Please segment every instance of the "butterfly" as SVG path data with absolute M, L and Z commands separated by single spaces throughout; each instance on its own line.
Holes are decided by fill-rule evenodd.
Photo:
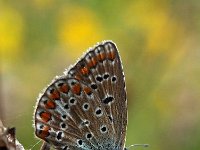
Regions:
M 110 41 L 103 41 L 87 51 L 78 61 L 60 76 L 54 78 L 52 82 L 48 85 L 39 97 L 35 107 L 34 120 L 35 135 L 43 140 L 45 144 L 44 144 L 43 149 L 50 149 L 50 147 L 59 150 L 121 150 L 125 149 L 125 142 L 127 123 L 127 101 L 126 94 L 125 79 L 122 64 L 118 50 L 114 42 Z

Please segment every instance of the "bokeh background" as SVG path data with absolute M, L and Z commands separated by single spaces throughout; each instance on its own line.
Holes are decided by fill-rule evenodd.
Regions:
M 123 1 L 117 0 L 113 1 L 75 0 L 22 0 L 18 1 L 10 0 L 0 0 L 0 48 L 1 52 L 0 56 L 0 73 L 1 77 L 0 82 L 0 116 L 6 126 L 15 126 L 17 130 L 17 137 L 27 150 L 39 141 L 34 137 L 33 120 L 34 105 L 39 94 L 46 85 L 57 75 L 61 75 L 65 68 L 74 63 L 82 54 L 86 49 L 103 40 L 109 39 L 114 41 L 118 46 L 123 63 L 126 80 L 128 96 L 129 123 L 128 125 L 126 146 L 137 143 L 146 143 L 150 144 L 149 150 L 195 150 L 200 149 L 200 39 L 200 2 L 197 0 L 129 0 Z M 39 149 L 40 143 L 32 149 Z M 134 149 L 140 150 L 144 148 L 138 147 Z

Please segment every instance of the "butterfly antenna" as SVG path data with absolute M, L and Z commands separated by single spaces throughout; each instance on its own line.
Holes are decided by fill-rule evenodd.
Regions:
M 149 144 L 135 144 L 131 145 L 124 150 L 129 150 L 129 148 L 134 147 L 142 146 L 143 147 L 149 147 Z

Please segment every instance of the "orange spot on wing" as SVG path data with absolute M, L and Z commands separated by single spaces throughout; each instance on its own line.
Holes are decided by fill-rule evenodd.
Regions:
M 105 60 L 105 53 L 103 52 L 99 54 L 101 55 L 100 56 L 102 61 Z
M 80 75 L 75 75 L 75 79 L 80 80 L 82 79 Z
M 47 112 L 41 112 L 40 115 L 41 119 L 45 122 L 48 122 L 51 118 L 51 114 Z
M 92 61 L 89 61 L 87 64 L 89 68 L 95 67 L 94 66 L 93 64 Z
M 81 73 L 84 75 L 88 75 L 89 73 L 89 71 L 87 67 L 83 67 L 82 69 L 81 67 Z
M 84 92 L 88 95 L 92 94 L 92 92 L 91 88 L 87 87 L 85 87 L 84 90 Z
M 102 62 L 103 61 L 105 60 L 105 53 L 104 52 L 100 52 L 97 56 L 97 60 Z
M 99 53 L 97 56 L 97 60 L 100 61 L 101 61 L 101 55 Z
M 96 66 L 97 62 L 95 58 L 93 57 L 91 60 L 94 66 Z
M 81 89 L 81 88 L 80 84 L 76 84 L 72 86 L 72 92 L 75 94 L 80 95 Z
M 88 65 L 89 68 L 92 68 L 96 66 L 97 62 L 95 59 L 95 57 L 94 59 L 92 56 L 91 61 L 89 61 L 87 65 Z
M 66 93 L 69 91 L 69 88 L 67 84 L 63 84 L 59 89 L 61 92 Z
M 114 60 L 116 56 L 114 51 L 112 51 L 108 53 L 108 58 L 112 60 Z
M 45 140 L 46 137 L 50 135 L 49 130 L 51 129 L 47 126 L 46 126 L 41 130 L 40 130 L 38 135 L 40 138 Z
M 60 95 L 58 91 L 54 89 L 52 89 L 52 91 L 50 93 L 49 97 L 54 100 L 57 99 L 61 98 L 60 97 Z
M 56 105 L 52 100 L 48 100 L 45 104 L 45 108 L 48 109 L 55 109 Z

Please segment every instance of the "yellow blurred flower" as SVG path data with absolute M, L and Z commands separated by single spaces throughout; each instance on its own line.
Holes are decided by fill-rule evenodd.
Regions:
M 0 7 L 0 49 L 6 57 L 16 57 L 15 55 L 20 49 L 22 45 L 23 39 L 23 28 L 24 24 L 23 23 L 23 19 L 19 12 L 11 8 L 4 6 L 5 7 Z
M 69 7 L 64 7 L 64 8 L 61 12 L 58 17 L 59 18 L 58 23 L 59 21 L 59 29 L 58 36 L 61 43 L 63 45 L 68 48 L 72 50 L 76 50 L 76 52 L 79 53 L 77 50 L 79 50 L 83 51 L 83 48 L 86 48 L 92 44 L 93 44 L 100 40 L 101 42 L 102 32 L 101 23 L 97 21 L 99 20 L 93 15 L 95 14 L 88 10 L 88 9 L 77 6 L 73 6 Z M 75 53 L 69 53 L 73 55 Z
M 156 1 L 158 0 L 150 1 L 145 0 L 143 1 L 139 1 L 133 2 L 133 5 L 128 5 L 130 6 L 127 10 L 126 18 L 130 17 L 129 18 L 129 19 L 124 20 L 130 22 L 126 24 L 128 24 L 129 28 L 134 28 L 137 30 L 142 30 L 145 35 L 147 41 L 146 42 L 146 48 L 147 52 L 153 55 L 156 55 L 163 52 L 167 54 L 173 52 L 173 46 L 176 46 L 177 39 L 178 39 L 182 38 L 184 33 L 184 29 L 171 17 L 169 11 L 166 6 L 166 4 L 162 1 Z

